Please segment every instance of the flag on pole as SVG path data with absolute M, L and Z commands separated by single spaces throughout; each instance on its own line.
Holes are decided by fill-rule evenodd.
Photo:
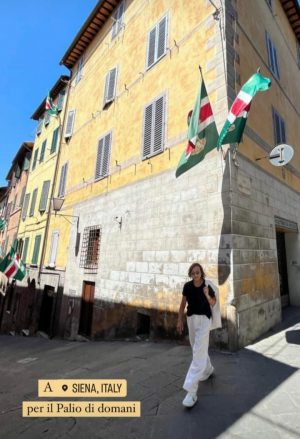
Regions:
M 6 220 L 2 218 L 0 218 L 0 231 L 3 231 L 5 227 L 6 224 Z
M 15 251 L 12 247 L 10 251 L 1 262 L 0 265 L 0 271 L 2 272 L 9 278 L 11 277 L 17 280 L 23 280 L 26 274 L 26 268 L 19 255 Z
M 58 107 L 54 105 L 51 98 L 49 92 L 46 99 L 45 110 L 49 115 L 56 116 L 58 113 Z
M 217 146 L 218 134 L 212 110 L 203 79 L 201 83 L 192 114 L 189 113 L 188 118 L 188 143 L 185 151 L 183 152 L 176 170 L 176 178 L 203 160 L 206 154 Z
M 243 86 L 238 94 L 231 107 L 225 123 L 220 134 L 218 141 L 218 150 L 221 145 L 231 143 L 240 143 L 246 123 L 252 100 L 258 91 L 265 91 L 271 86 L 271 80 L 257 72 L 253 75 L 250 78 Z

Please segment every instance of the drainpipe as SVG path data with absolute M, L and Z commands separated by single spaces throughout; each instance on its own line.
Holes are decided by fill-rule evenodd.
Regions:
M 68 104 L 70 89 L 71 80 L 69 79 L 67 86 L 67 94 L 66 98 L 64 116 L 62 122 L 59 114 L 59 121 L 60 139 L 59 143 L 56 162 L 53 178 L 53 181 L 50 196 L 50 202 L 47 216 L 42 248 L 41 257 L 38 274 L 38 278 L 37 282 L 40 286 L 40 281 L 42 269 L 44 262 L 46 249 L 47 239 L 49 228 L 51 216 L 51 202 L 53 197 L 57 178 L 59 169 L 60 158 L 61 152 L 61 148 L 63 137 L 63 130 L 67 113 Z

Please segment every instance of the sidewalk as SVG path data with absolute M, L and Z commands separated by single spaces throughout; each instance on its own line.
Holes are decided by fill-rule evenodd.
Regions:
M 265 438 L 296 438 L 300 436 L 300 308 L 290 308 L 285 311 L 283 323 L 257 342 L 233 354 L 215 350 L 211 351 L 211 359 L 216 371 L 215 376 L 199 384 L 198 403 L 190 410 L 184 409 L 181 403 L 185 393 L 182 389 L 183 380 L 191 359 L 190 347 L 167 342 L 73 342 L 40 338 L 1 336 L 0 385 L 1 398 L 0 405 L 0 438 L 13 439 L 18 438 L 53 438 L 149 439 L 154 439 Z M 141 418 L 21 418 L 21 405 L 23 400 L 37 400 L 37 380 L 44 378 L 99 378 L 126 378 L 128 383 L 128 395 L 125 399 L 131 401 L 141 401 Z

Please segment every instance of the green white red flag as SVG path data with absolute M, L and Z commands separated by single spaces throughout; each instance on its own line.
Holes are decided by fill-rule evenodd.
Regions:
M 58 114 L 58 110 L 57 106 L 54 105 L 51 98 L 49 92 L 46 99 L 45 110 L 46 112 L 51 115 L 56 116 Z
M 186 149 L 181 156 L 179 163 L 176 170 L 176 178 L 203 160 L 206 154 L 217 146 L 218 134 L 212 110 L 207 93 L 204 81 L 202 80 L 198 93 L 192 114 L 189 113 L 188 118 L 188 143 Z
M 0 271 L 4 273 L 7 277 L 8 278 L 13 278 L 17 280 L 23 280 L 26 274 L 26 268 L 19 255 L 15 251 L 12 247 L 10 251 L 1 262 L 0 265 Z
M 257 72 L 253 75 L 250 78 L 242 87 L 231 107 L 225 123 L 221 131 L 218 141 L 218 150 L 221 145 L 231 143 L 240 143 L 246 123 L 252 100 L 258 91 L 265 91 L 271 86 L 271 80 Z

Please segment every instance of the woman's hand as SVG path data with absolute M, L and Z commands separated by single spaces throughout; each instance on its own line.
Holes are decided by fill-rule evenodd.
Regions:
M 184 331 L 183 330 L 184 327 L 182 318 L 179 317 L 177 321 L 177 325 L 176 328 L 179 334 L 180 334 Z

